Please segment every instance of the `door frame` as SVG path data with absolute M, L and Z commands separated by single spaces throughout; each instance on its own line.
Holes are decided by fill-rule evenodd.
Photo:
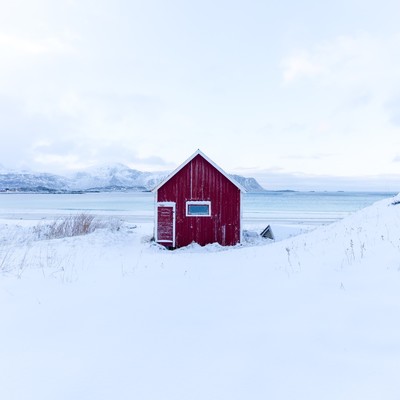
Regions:
M 174 202 L 157 202 L 156 205 L 156 215 L 155 234 L 155 238 L 157 243 L 170 243 L 170 241 L 162 240 L 160 241 L 158 238 L 158 209 L 161 207 L 172 207 L 173 220 L 172 223 L 172 247 L 175 248 L 176 242 L 176 203 Z

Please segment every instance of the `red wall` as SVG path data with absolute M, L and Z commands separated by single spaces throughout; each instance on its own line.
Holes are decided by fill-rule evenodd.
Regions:
M 194 241 L 201 245 L 217 242 L 223 245 L 234 245 L 240 242 L 240 190 L 228 179 L 199 154 L 157 190 L 157 202 L 176 202 L 176 247 L 186 246 Z M 186 201 L 211 201 L 211 217 L 186 217 Z

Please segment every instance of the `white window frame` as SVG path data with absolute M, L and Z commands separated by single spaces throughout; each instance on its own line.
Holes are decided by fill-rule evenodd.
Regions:
M 187 201 L 186 204 L 186 217 L 210 217 L 211 215 L 211 201 Z M 207 214 L 189 214 L 189 206 L 191 205 L 197 205 L 204 206 L 208 206 L 209 213 Z

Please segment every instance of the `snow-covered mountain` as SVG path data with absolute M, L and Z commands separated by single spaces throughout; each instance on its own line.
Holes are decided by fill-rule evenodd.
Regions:
M 4 169 L 0 171 L 0 191 L 11 190 L 32 191 L 57 191 L 68 190 L 69 180 L 64 177 L 46 173 L 11 172 Z
M 160 173 L 144 172 L 132 169 L 122 164 L 112 164 L 114 165 L 103 166 L 74 174 L 70 179 L 69 188 L 80 190 L 85 190 L 103 188 L 134 188 L 138 190 L 150 190 L 168 174 L 166 172 Z
M 12 190 L 27 191 L 101 191 L 135 190 L 140 191 L 147 191 L 153 188 L 167 176 L 169 172 L 145 172 L 132 169 L 122 164 L 114 164 L 100 167 L 99 167 L 76 173 L 70 177 L 66 177 L 47 173 L 19 172 L 13 171 L 0 167 L 0 191 Z M 250 192 L 260 191 L 264 190 L 254 178 L 247 178 L 237 175 L 230 176 Z
M 239 175 L 233 174 L 229 175 L 249 192 L 261 192 L 265 190 L 257 181 L 255 178 L 249 177 L 244 177 Z

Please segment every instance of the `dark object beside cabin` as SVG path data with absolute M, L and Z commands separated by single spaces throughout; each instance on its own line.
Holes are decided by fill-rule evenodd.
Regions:
M 263 236 L 261 237 L 266 238 L 274 240 L 275 239 L 271 228 L 269 224 L 261 233 L 260 236 Z

